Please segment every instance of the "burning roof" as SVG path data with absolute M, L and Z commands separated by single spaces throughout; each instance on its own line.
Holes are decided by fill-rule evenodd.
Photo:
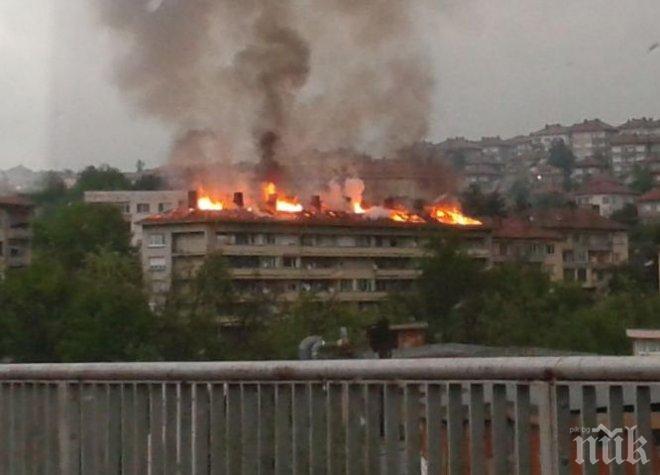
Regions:
M 313 196 L 309 206 L 304 206 L 297 197 L 278 192 L 276 185 L 272 183 L 263 183 L 261 199 L 247 202 L 245 195 L 241 192 L 234 193 L 231 203 L 203 190 L 199 192 L 191 192 L 188 206 L 148 217 L 141 223 L 147 225 L 170 223 L 197 223 L 220 222 L 251 223 L 257 222 L 278 223 L 313 224 L 317 225 L 397 227 L 406 226 L 453 226 L 471 228 L 481 228 L 483 223 L 462 213 L 460 207 L 454 203 L 438 203 L 411 211 L 393 201 L 387 202 L 382 206 L 372 206 L 362 201 L 361 195 L 363 188 L 355 186 L 362 183 L 358 180 L 347 181 L 345 187 L 350 196 L 343 197 L 343 209 L 335 209 L 325 206 L 319 195 Z

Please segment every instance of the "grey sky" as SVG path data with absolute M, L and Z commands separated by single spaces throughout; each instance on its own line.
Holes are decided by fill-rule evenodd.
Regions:
M 660 39 L 660 2 L 655 0 L 443 0 L 442 12 L 437 18 L 429 17 L 428 47 L 432 49 L 437 80 L 431 140 L 454 135 L 474 137 L 499 134 L 505 136 L 528 132 L 551 122 L 572 123 L 587 117 L 599 117 L 616 124 L 632 116 L 660 116 L 660 50 L 647 54 L 648 47 Z M 95 22 L 89 0 L 1 0 L 0 5 L 0 56 L 3 64 L 0 74 L 0 169 L 20 164 L 36 168 L 78 168 L 87 164 L 107 163 L 131 170 L 139 157 L 154 165 L 163 162 L 174 132 L 149 118 L 140 116 L 112 84 L 112 61 L 124 45 L 111 32 L 101 29 Z

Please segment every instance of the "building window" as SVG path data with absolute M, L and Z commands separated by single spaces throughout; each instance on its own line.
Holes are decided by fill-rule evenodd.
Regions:
M 340 291 L 343 292 L 352 292 L 354 291 L 354 287 L 353 280 L 341 280 L 340 285 Z
M 577 280 L 580 282 L 586 282 L 587 278 L 587 273 L 586 269 L 578 269 L 577 272 Z
M 563 260 L 563 262 L 570 263 L 572 263 L 574 260 L 574 255 L 573 251 L 564 251 L 562 256 Z
M 297 268 L 298 266 L 298 261 L 296 257 L 290 256 L 284 256 L 283 259 L 283 267 L 288 268 Z
M 261 268 L 269 269 L 276 268 L 277 266 L 277 258 L 275 257 L 262 257 L 261 260 Z
M 172 204 L 170 203 L 159 203 L 158 206 L 158 211 L 161 213 L 166 212 L 172 209 Z
M 125 214 L 130 214 L 130 203 L 126 202 L 121 202 L 123 203 L 118 203 L 118 206 L 122 213 Z
M 370 292 L 374 290 L 373 280 L 363 279 L 358 279 L 357 282 L 357 287 L 358 291 L 363 292 Z
M 276 236 L 273 234 L 265 234 L 264 237 L 264 243 L 268 245 L 275 245 L 276 243 Z
M 250 245 L 254 244 L 254 236 L 249 234 L 243 233 L 237 233 L 235 236 L 235 241 L 236 245 Z
M 137 206 L 137 213 L 150 213 L 150 204 L 148 203 L 138 203 Z
M 165 257 L 152 257 L 150 258 L 149 259 L 149 270 L 153 272 L 158 272 L 165 271 L 166 269 L 166 261 Z
M 165 235 L 163 234 L 150 234 L 149 237 L 149 243 L 148 247 L 153 248 L 157 248 L 164 247 L 165 245 Z
M 554 255 L 555 251 L 555 246 L 552 244 L 548 244 L 550 245 L 546 245 L 546 253 L 549 255 Z
M 303 235 L 301 238 L 301 245 L 304 246 L 314 246 L 315 244 L 315 236 L 311 235 Z

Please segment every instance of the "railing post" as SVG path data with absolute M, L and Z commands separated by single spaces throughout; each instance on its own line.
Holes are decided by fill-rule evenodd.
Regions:
M 559 473 L 558 464 L 558 450 L 556 424 L 557 419 L 555 386 L 554 382 L 540 382 L 536 384 L 539 396 L 538 421 L 541 474 L 546 475 L 554 475 Z

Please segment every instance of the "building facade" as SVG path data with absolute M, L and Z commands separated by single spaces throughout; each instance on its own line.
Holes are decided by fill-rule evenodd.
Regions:
M 592 178 L 582 185 L 574 194 L 576 204 L 581 207 L 591 208 L 597 211 L 602 216 L 610 218 L 614 213 L 622 209 L 628 205 L 635 205 L 637 194 L 624 185 L 614 179 L 600 176 Z
M 610 138 L 618 131 L 613 127 L 598 119 L 584 121 L 574 125 L 570 129 L 570 143 L 574 154 L 579 161 L 589 158 L 600 157 L 609 157 L 610 151 Z
M 2 277 L 8 269 L 25 267 L 30 264 L 31 256 L 31 246 L 32 236 L 31 221 L 33 216 L 34 206 L 29 202 L 19 197 L 0 197 L 0 277 Z
M 629 120 L 625 123 L 617 127 L 618 131 L 623 134 L 650 135 L 660 135 L 660 121 L 652 118 L 634 118 Z
M 553 281 L 577 282 L 586 289 L 597 290 L 606 286 L 612 273 L 611 268 L 628 261 L 628 239 L 626 226 L 602 217 L 593 211 L 584 209 L 562 209 L 538 213 L 524 218 L 508 218 L 493 223 L 492 248 L 492 260 L 493 264 L 513 262 L 536 266 L 545 271 Z
M 547 124 L 544 128 L 529 135 L 531 136 L 532 143 L 543 150 L 547 151 L 551 149 L 553 145 L 561 142 L 570 147 L 570 129 L 560 124 Z
M 143 267 L 153 304 L 157 305 L 163 302 L 168 291 L 174 286 L 184 290 L 209 254 L 221 253 L 226 259 L 237 290 L 245 294 L 271 294 L 283 299 L 293 299 L 302 293 L 309 293 L 318 298 L 367 304 L 382 300 L 388 293 L 407 290 L 420 275 L 417 260 L 427 254 L 424 243 L 431 236 L 449 228 L 438 224 L 422 223 L 400 223 L 387 219 L 374 220 L 354 215 L 310 215 L 282 218 L 256 215 L 245 210 L 228 210 L 217 212 L 194 210 L 177 210 L 161 216 L 153 216 L 142 221 L 144 236 L 142 243 Z M 488 265 L 490 258 L 490 236 L 486 227 L 467 227 L 459 229 L 467 253 Z
M 189 191 L 175 190 L 177 191 L 88 191 L 83 195 L 86 203 L 107 204 L 116 206 L 121 210 L 122 214 L 131 227 L 132 241 L 133 246 L 140 246 L 142 239 L 142 228 L 139 222 L 149 216 L 159 213 L 164 213 L 177 208 L 190 205 L 188 201 Z
M 660 188 L 656 188 L 637 198 L 637 204 L 638 216 L 641 221 L 645 223 L 656 223 L 660 222 Z
M 626 178 L 630 177 L 635 167 L 645 167 L 647 163 L 655 157 L 660 156 L 660 135 L 630 135 L 626 134 L 616 136 L 611 139 L 611 154 L 612 170 L 617 176 Z

